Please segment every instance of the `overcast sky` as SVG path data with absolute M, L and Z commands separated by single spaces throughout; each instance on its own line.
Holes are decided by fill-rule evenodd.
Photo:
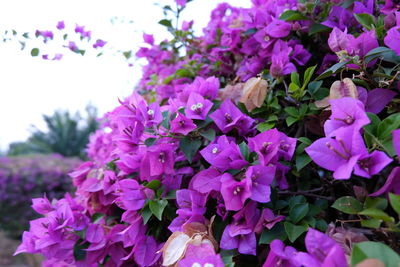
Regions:
M 0 43 L 0 150 L 6 150 L 10 142 L 25 140 L 29 135 L 30 125 L 35 125 L 43 129 L 42 114 L 51 114 L 57 109 L 66 109 L 72 111 L 83 110 L 88 103 L 95 105 L 101 114 L 114 108 L 118 103 L 118 99 L 129 95 L 141 75 L 141 62 L 136 62 L 132 68 L 120 57 L 109 54 L 99 57 L 92 55 L 81 56 L 70 53 L 65 53 L 62 61 L 45 61 L 38 57 L 32 58 L 29 54 L 30 48 L 25 51 L 20 51 L 18 43 Z M 37 29 L 44 30 L 54 30 L 58 21 L 64 20 L 67 28 L 73 29 L 76 23 L 80 25 L 85 25 L 87 29 L 92 31 L 93 38 L 101 38 L 108 41 L 107 47 L 124 50 L 135 49 L 143 44 L 142 37 L 143 32 L 153 33 L 158 41 L 168 37 L 168 33 L 157 22 L 164 17 L 161 10 L 155 3 L 163 5 L 168 4 L 174 4 L 173 0 L 156 1 L 146 0 L 62 0 L 0 0 L 0 33 L 7 29 L 14 29 L 18 32 L 33 32 Z M 211 11 L 221 0 L 194 0 L 184 12 L 182 19 L 195 20 L 195 29 L 199 32 L 207 24 Z M 239 6 L 249 6 L 250 0 L 226 0 L 231 4 Z M 61 43 L 55 43 L 44 48 L 51 52 L 63 51 L 60 47 Z M 30 47 L 44 47 L 38 40 L 29 42 Z M 111 18 L 119 18 L 111 24 Z

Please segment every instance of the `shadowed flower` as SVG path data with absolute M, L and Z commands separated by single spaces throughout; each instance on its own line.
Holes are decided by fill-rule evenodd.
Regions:
M 195 129 L 196 129 L 197 126 L 193 122 L 191 119 L 189 119 L 185 116 L 179 112 L 178 111 L 177 116 L 175 119 L 171 121 L 171 132 L 174 133 L 178 133 L 183 135 L 187 135 L 187 134 Z

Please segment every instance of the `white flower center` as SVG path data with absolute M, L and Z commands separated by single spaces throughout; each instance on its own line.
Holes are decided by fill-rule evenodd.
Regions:
M 212 153 L 215 154 L 218 152 L 218 148 L 216 147 L 215 146 L 212 150 Z
M 147 111 L 148 116 L 149 115 L 154 115 L 154 110 L 150 109 Z
M 199 263 L 196 262 L 192 264 L 192 267 L 201 267 L 203 266 Z
M 204 267 L 214 267 L 214 264 L 210 263 L 206 263 L 205 262 Z

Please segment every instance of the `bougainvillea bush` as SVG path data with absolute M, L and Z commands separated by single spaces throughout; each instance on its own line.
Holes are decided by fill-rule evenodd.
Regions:
M 70 174 L 77 189 L 75 196 L 51 201 L 47 198 L 34 199 L 32 208 L 43 216 L 31 222 L 30 232 L 24 232 L 23 241 L 16 253 L 43 253 L 46 266 L 274 266 L 398 266 L 399 261 L 400 169 L 398 163 L 400 151 L 399 75 L 400 71 L 400 15 L 397 1 L 339 1 L 252 0 L 252 8 L 233 7 L 225 3 L 217 6 L 202 36 L 195 36 L 192 29 L 193 21 L 177 21 L 166 18 L 160 21 L 173 37 L 158 44 L 152 35 L 144 34 L 145 46 L 135 54 L 148 60 L 143 70 L 143 77 L 134 93 L 106 115 L 107 121 L 92 138 L 88 150 L 91 159 Z M 177 18 L 187 3 L 180 0 L 176 10 L 167 5 L 164 12 Z
M 29 221 L 40 216 L 30 208 L 31 198 L 42 198 L 44 193 L 49 198 L 62 198 L 66 192 L 70 192 L 73 188 L 68 173 L 81 164 L 80 160 L 72 158 L 65 158 L 59 155 L 55 154 L 53 155 L 36 155 L 12 157 L 0 157 L 0 228 L 9 235 L 15 238 L 20 238 L 23 230 L 27 230 L 29 225 Z

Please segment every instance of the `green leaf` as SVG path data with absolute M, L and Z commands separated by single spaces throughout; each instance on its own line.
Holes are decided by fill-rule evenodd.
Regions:
M 31 56 L 35 57 L 39 55 L 39 49 L 37 48 L 33 48 L 31 51 Z
M 73 254 L 76 261 L 81 261 L 85 259 L 86 257 L 86 250 L 89 246 L 89 244 L 88 242 L 82 243 L 85 241 L 81 239 L 79 239 L 75 244 L 73 250 Z
M 386 198 L 375 198 L 367 197 L 364 203 L 364 209 L 373 208 L 384 210 L 387 208 L 388 202 Z
M 308 230 L 308 227 L 306 226 L 299 225 L 295 225 L 291 223 L 287 222 L 285 222 L 284 225 L 285 231 L 289 239 L 292 243 L 301 235 Z
M 323 82 L 324 81 L 314 81 L 310 83 L 309 82 L 308 88 L 308 92 L 309 90 L 310 94 L 314 96 L 316 92 L 320 89 Z
M 103 217 L 104 219 L 105 214 L 101 213 L 94 213 L 91 218 L 91 222 L 94 223 L 98 223 Z
M 250 157 L 250 154 L 249 149 L 247 144 L 243 141 L 243 142 L 239 144 L 239 147 L 242 155 L 244 156 L 245 160 L 247 160 L 248 161 Z
M 235 265 L 233 261 L 233 257 L 237 256 L 238 254 L 237 250 L 235 249 L 231 250 L 221 250 L 220 253 L 222 259 L 224 263 L 225 267 L 234 267 Z
M 338 72 L 340 70 L 346 65 L 352 61 L 343 61 L 345 62 L 340 62 L 335 64 L 328 69 L 326 70 L 315 79 L 316 81 L 329 77 L 334 74 Z
M 326 221 L 322 219 L 318 219 L 316 222 L 316 228 L 323 232 L 325 232 L 328 226 L 327 222 Z
M 286 113 L 290 115 L 290 116 L 297 117 L 299 116 L 299 113 L 297 109 L 293 107 L 287 107 L 284 109 Z
M 300 80 L 299 78 L 299 74 L 296 72 L 292 72 L 291 75 L 291 82 L 299 87 L 301 86 Z
M 164 199 L 160 199 L 162 200 L 151 200 L 149 203 L 149 207 L 152 213 L 153 214 L 155 215 L 157 219 L 161 221 L 162 219 L 162 214 L 164 210 L 168 203 L 168 201 Z
M 263 123 L 259 123 L 256 128 L 260 132 L 264 132 L 268 130 L 273 128 L 275 125 L 275 123 L 273 122 L 261 122 Z
M 168 28 L 172 28 L 172 24 L 171 20 L 163 19 L 158 22 L 159 24 L 167 27 Z
M 152 215 L 152 211 L 150 209 L 148 205 L 146 205 L 142 210 L 141 214 L 143 219 L 143 224 L 146 225 L 149 220 L 150 219 Z
M 200 135 L 207 139 L 208 140 L 212 142 L 213 141 L 214 141 L 216 134 L 215 130 L 213 129 L 208 129 L 208 130 L 200 132 Z
M 192 163 L 192 160 L 194 156 L 197 152 L 201 145 L 201 141 L 197 139 L 193 140 L 188 137 L 184 137 L 180 142 L 180 148 L 184 153 L 189 163 Z
M 170 111 L 166 111 L 162 112 L 163 119 L 161 124 L 165 129 L 169 130 L 170 128 Z
M 299 154 L 301 155 L 297 155 L 295 159 L 296 169 L 298 171 L 299 171 L 309 164 L 313 160 L 306 154 Z
M 365 13 L 357 14 L 355 12 L 354 16 L 359 23 L 365 28 L 369 30 L 371 30 L 373 25 L 374 25 L 375 21 L 373 16 L 369 14 Z
M 392 207 L 396 212 L 400 217 L 400 195 L 392 194 L 394 193 L 389 193 L 389 197 L 390 203 Z
M 155 191 L 160 187 L 161 183 L 159 180 L 156 179 L 149 182 L 149 183 L 144 186 Z
M 292 10 L 288 10 L 284 12 L 283 12 L 279 18 L 281 20 L 287 21 L 302 20 L 309 20 L 309 18 L 305 16 L 298 11 Z
M 129 59 L 132 55 L 132 51 L 126 51 L 124 52 L 123 53 L 124 57 L 127 59 Z
M 295 224 L 302 220 L 307 214 L 309 211 L 309 204 L 307 203 L 299 203 L 301 204 L 297 204 L 292 207 L 291 208 L 289 212 L 289 217 L 294 224 L 295 222 Z
M 354 198 L 349 196 L 344 196 L 346 197 L 342 197 L 336 200 L 332 206 L 334 208 L 345 213 L 350 214 L 356 214 L 362 211 L 363 208 L 361 202 Z
M 278 223 L 271 229 L 264 229 L 260 237 L 259 242 L 260 246 L 262 244 L 270 244 L 273 240 L 278 239 L 279 239 L 282 241 L 284 241 L 287 237 L 285 230 L 285 229 L 282 223 Z
M 155 138 L 149 138 L 145 140 L 144 143 L 147 147 L 151 146 L 155 143 L 157 139 Z
M 307 68 L 304 74 L 303 86 L 301 88 L 302 92 L 304 90 L 309 83 L 313 74 L 314 74 L 315 68 L 316 70 L 317 65 L 315 65 L 315 66 Z
M 377 129 L 377 137 L 380 139 L 378 140 L 383 140 L 391 136 L 392 131 L 400 127 L 400 113 L 395 113 L 384 119 L 379 125 Z
M 332 30 L 332 28 L 331 28 L 319 23 L 314 23 L 316 24 L 312 24 L 308 33 L 310 36 L 320 32 L 326 32 Z
M 361 226 L 363 227 L 372 228 L 376 229 L 379 228 L 382 222 L 382 220 L 376 219 L 370 219 L 366 220 L 361 220 Z
M 386 222 L 394 222 L 394 218 L 389 216 L 388 214 L 381 210 L 374 208 L 368 208 L 370 209 L 366 209 L 358 213 L 360 215 L 368 216 L 373 218 L 375 219 L 382 220 Z
M 290 126 L 299 120 L 297 119 L 299 118 L 290 117 L 290 116 L 286 118 L 286 122 L 288 126 Z
M 400 260 L 400 256 L 396 252 L 386 245 L 382 243 L 368 241 L 366 242 L 356 243 L 353 247 L 351 257 L 351 261 L 352 267 L 366 259 L 371 258 L 377 259 L 381 261 L 388 267 L 392 267 L 398 266 Z
M 177 71 L 176 69 L 175 75 L 182 78 L 185 77 L 190 77 L 192 76 L 191 72 L 187 69 L 178 69 Z
M 290 208 L 291 208 L 298 204 L 303 203 L 307 203 L 307 201 L 305 197 L 301 195 L 297 195 L 299 196 L 294 196 L 290 198 L 288 204 Z

